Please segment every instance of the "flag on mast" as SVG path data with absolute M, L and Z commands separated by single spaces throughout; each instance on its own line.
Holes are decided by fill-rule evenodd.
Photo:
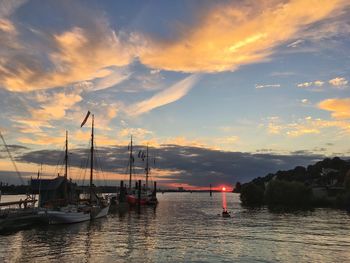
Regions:
M 83 127 L 87 121 L 90 115 L 90 111 L 88 111 L 86 116 L 81 124 L 81 127 Z

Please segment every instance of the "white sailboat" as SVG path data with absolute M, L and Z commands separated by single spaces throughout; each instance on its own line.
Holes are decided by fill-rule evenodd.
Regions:
M 48 224 L 68 224 L 81 222 L 91 220 L 97 219 L 105 216 L 109 213 L 110 204 L 108 200 L 98 196 L 94 190 L 93 178 L 94 164 L 94 115 L 92 115 L 91 143 L 90 156 L 90 174 L 89 197 L 84 204 L 79 204 L 79 199 L 77 204 L 70 204 L 62 206 L 57 209 L 47 209 L 40 211 L 40 214 L 48 219 Z M 65 182 L 67 185 L 68 171 L 68 133 L 66 133 L 66 140 L 65 163 Z M 89 111 L 81 125 L 82 128 L 87 121 L 90 115 Z M 65 194 L 67 197 L 67 188 L 65 184 Z
M 55 208 L 43 208 L 37 213 L 41 216 L 46 219 L 49 224 L 66 224 L 77 223 L 90 220 L 91 214 L 89 207 L 83 205 L 79 205 L 77 200 L 73 203 L 77 204 L 68 204 L 73 200 L 68 200 L 68 193 L 67 189 L 68 177 L 68 132 L 66 132 L 65 156 L 65 173 L 63 181 L 64 187 L 64 193 L 65 201 L 66 205 L 62 206 L 59 206 Z
M 91 219 L 97 219 L 103 217 L 104 217 L 108 214 L 110 206 L 109 200 L 105 198 L 99 197 L 94 190 L 93 178 L 94 164 L 94 116 L 92 113 L 92 118 L 91 139 L 90 160 L 90 182 L 89 193 L 90 197 L 88 203 L 89 208 L 90 206 L 90 215 Z M 83 127 L 87 121 L 90 115 L 90 111 L 89 110 L 86 116 L 81 125 L 81 127 Z

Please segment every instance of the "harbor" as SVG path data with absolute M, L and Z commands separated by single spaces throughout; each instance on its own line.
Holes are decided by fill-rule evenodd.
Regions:
M 130 0 L 126 1 L 106 0 L 0 0 L 0 263 L 30 263 L 35 262 L 82 263 L 118 262 L 133 263 L 205 263 L 350 262 L 350 40 L 350 0 L 344 0 Z

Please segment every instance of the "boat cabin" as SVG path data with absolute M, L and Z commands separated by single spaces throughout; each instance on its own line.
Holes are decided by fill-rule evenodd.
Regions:
M 39 207 L 57 207 L 69 204 L 77 204 L 79 200 L 79 196 L 80 192 L 78 187 L 76 183 L 74 183 L 70 180 L 63 176 L 59 176 L 53 179 L 31 179 L 31 184 L 32 194 L 39 194 Z

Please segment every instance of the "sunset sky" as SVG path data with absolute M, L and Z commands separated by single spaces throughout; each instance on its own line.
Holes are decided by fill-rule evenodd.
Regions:
M 71 163 L 71 178 L 81 181 L 84 176 L 80 169 L 86 161 L 90 132 L 88 125 L 80 129 L 80 124 L 88 110 L 95 114 L 96 140 L 102 175 L 98 179 L 115 180 L 126 179 L 127 147 L 131 133 L 134 138 L 137 151 L 148 143 L 157 162 L 151 175 L 165 187 L 205 187 L 210 185 L 234 184 L 237 180 L 242 182 L 282 169 L 290 169 L 297 165 L 307 165 L 325 157 L 350 156 L 350 0 L 280 0 L 242 1 L 178 0 L 78 1 L 0 0 L 0 129 L 17 161 L 17 166 L 27 178 L 34 175 L 42 162 L 44 175 L 53 177 L 59 170 L 55 165 L 61 161 L 66 129 L 70 133 Z M 18 183 L 14 169 L 1 143 L 0 158 L 0 182 Z M 142 173 L 142 161 L 136 160 L 137 173 Z

